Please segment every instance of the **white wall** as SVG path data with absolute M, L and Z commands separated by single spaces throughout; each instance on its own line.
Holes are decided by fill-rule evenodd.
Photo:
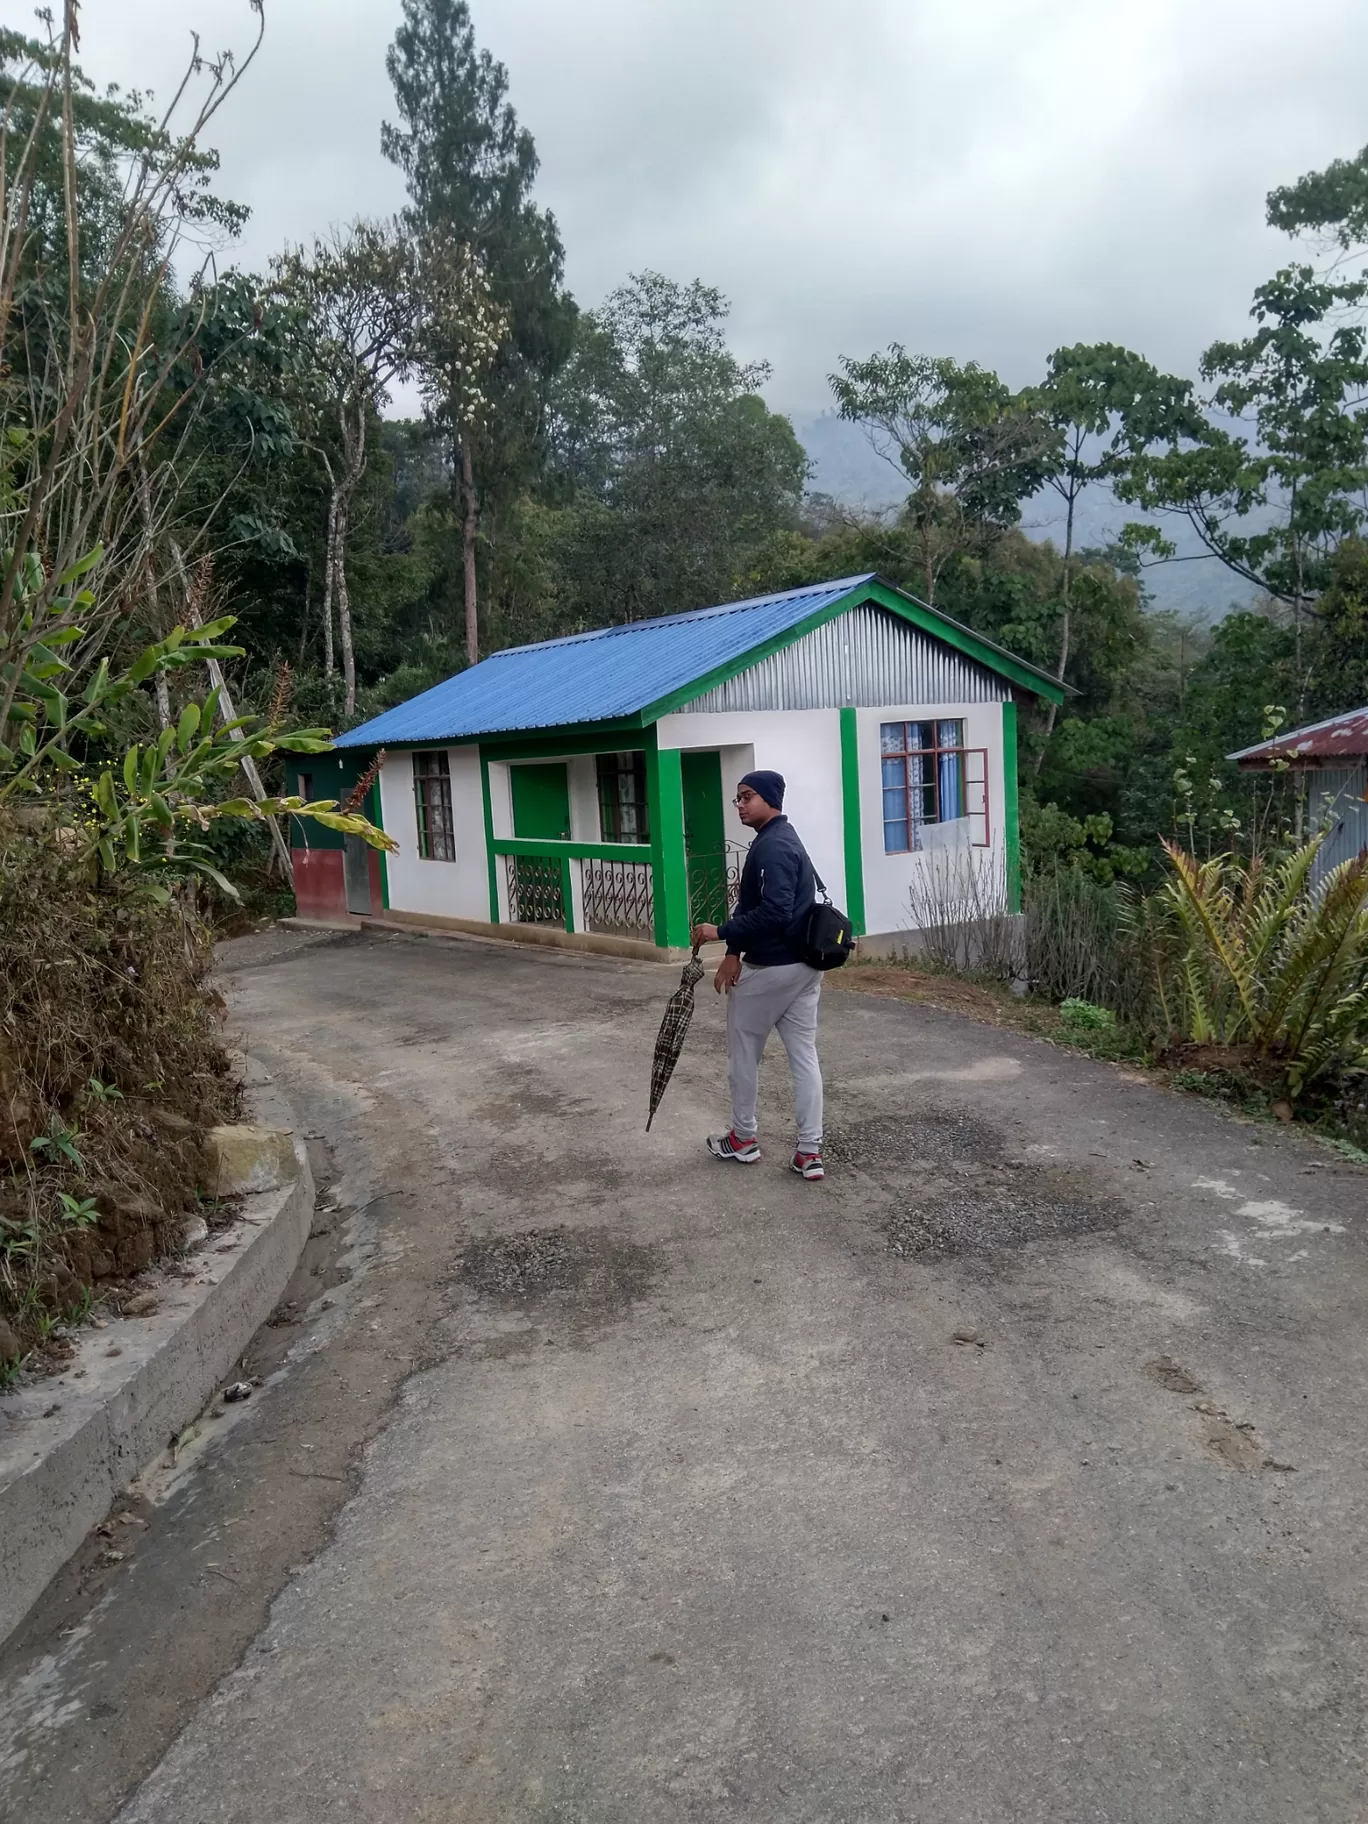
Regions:
M 962 851 L 992 879 L 1001 879 L 1005 856 L 1005 814 L 1002 727 L 1002 706 L 998 704 L 918 704 L 856 710 L 866 925 L 868 935 L 895 934 L 912 928 L 911 886 L 915 875 L 948 866 L 942 851 L 889 855 L 884 852 L 881 771 L 881 724 L 901 720 L 962 719 L 966 747 L 987 749 L 988 810 L 991 844 L 988 849 L 966 848 Z
M 753 770 L 773 770 L 786 778 L 785 810 L 834 899 L 843 904 L 845 888 L 839 710 L 832 709 L 792 711 L 683 712 L 662 718 L 657 728 L 659 745 L 668 749 L 721 749 L 727 837 L 748 845 L 752 834 L 742 826 L 730 801 L 741 774 Z
M 597 763 L 595 754 L 571 756 L 567 761 L 567 769 L 572 839 L 581 842 L 597 842 L 601 840 L 600 815 L 597 786 Z
M 489 895 L 479 750 L 471 745 L 448 748 L 456 858 L 453 863 L 419 858 L 411 752 L 401 751 L 387 757 L 379 778 L 383 826 L 399 842 L 399 853 L 387 856 L 390 907 L 397 910 L 482 920 L 489 919 Z

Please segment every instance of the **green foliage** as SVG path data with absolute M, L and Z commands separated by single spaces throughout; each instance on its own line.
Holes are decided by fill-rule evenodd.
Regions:
M 758 394 L 769 368 L 739 363 L 724 339 L 728 305 L 719 292 L 698 282 L 684 286 L 647 271 L 614 291 L 600 310 L 581 318 L 572 359 L 554 384 L 552 421 L 553 493 L 564 500 L 547 525 L 560 619 L 566 627 L 674 613 L 727 596 L 738 577 L 781 529 L 796 525 L 807 461 L 787 419 L 769 411 Z
M 281 748 L 304 753 L 325 751 L 332 745 L 326 730 L 264 728 L 254 716 L 221 723 L 216 688 L 201 701 L 189 700 L 155 742 L 127 746 L 118 765 L 96 769 L 72 827 L 81 850 L 107 874 L 131 867 L 153 882 L 201 872 L 230 894 L 235 892 L 189 833 L 205 830 L 218 818 L 260 821 L 286 813 L 310 817 L 330 828 L 361 836 L 377 848 L 393 849 L 393 840 L 360 816 L 341 813 L 334 800 L 224 796 L 245 760 L 261 761 Z M 215 659 L 241 657 L 241 649 L 219 643 L 234 621 L 230 616 L 193 630 L 178 626 L 166 638 L 147 647 L 116 675 L 104 657 L 74 700 L 59 687 L 74 669 L 63 651 L 81 639 L 84 628 L 70 617 L 93 605 L 92 591 L 75 587 L 100 562 L 98 550 L 68 573 L 69 593 L 47 597 L 47 617 L 57 622 L 57 635 L 28 639 L 23 666 L 0 667 L 0 682 L 8 686 L 9 725 L 19 730 L 13 746 L 0 742 L 0 806 L 17 793 L 38 795 L 87 772 L 71 748 L 106 734 L 109 714 L 156 675 Z M 30 552 L 21 571 L 41 601 L 41 572 L 36 554 Z M 36 609 L 20 621 L 21 634 L 30 632 Z
M 1349 159 L 1335 159 L 1322 171 L 1309 173 L 1290 185 L 1277 188 L 1267 198 L 1267 221 L 1288 235 L 1309 232 L 1321 235 L 1344 253 L 1368 243 L 1368 147 Z
M 1285 268 L 1256 290 L 1251 313 L 1258 327 L 1243 341 L 1214 343 L 1202 358 L 1202 378 L 1214 384 L 1210 402 L 1221 414 L 1249 423 L 1250 436 L 1237 435 L 1194 409 L 1174 409 L 1154 427 L 1116 486 L 1120 497 L 1152 511 L 1183 515 L 1209 550 L 1239 576 L 1299 610 L 1325 590 L 1335 549 L 1363 526 L 1368 475 L 1368 423 L 1359 406 L 1368 381 L 1368 340 L 1353 315 L 1368 293 L 1363 281 L 1321 277 L 1305 265 Z M 1157 542 L 1152 529 L 1134 528 L 1133 541 Z
M 449 429 L 459 441 L 470 440 L 482 492 L 502 501 L 533 477 L 540 466 L 547 386 L 569 352 L 576 309 L 563 290 L 564 254 L 555 218 L 532 200 L 538 162 L 534 142 L 508 101 L 508 72 L 486 51 L 478 50 L 466 0 L 404 0 L 403 17 L 386 59 L 399 119 L 382 127 L 382 150 L 404 174 L 410 200 L 408 224 L 418 239 L 471 249 L 488 276 L 494 301 L 508 316 L 508 330 L 488 377 L 489 409 L 471 424 L 454 398 L 443 408 Z
M 1065 1026 L 1085 1031 L 1111 1030 L 1116 1024 L 1115 1015 L 1110 1009 L 1077 997 L 1070 997 L 1060 1004 L 1060 1016 Z
M 1241 862 L 1226 854 L 1202 863 L 1172 844 L 1165 845 L 1173 872 L 1158 896 L 1175 917 L 1181 940 L 1162 968 L 1158 987 L 1171 1028 L 1193 1043 L 1249 1047 L 1257 1059 L 1278 1065 L 1294 1098 L 1322 1075 L 1368 1065 L 1368 857 L 1341 863 L 1316 884 L 1311 875 L 1322 840 L 1319 836 L 1277 863 Z
M 972 361 L 962 365 L 949 358 L 910 354 L 898 343 L 863 360 L 841 357 L 841 371 L 829 377 L 841 417 L 865 426 L 881 454 L 903 471 L 911 488 L 904 516 L 914 535 L 919 561 L 919 591 L 933 604 L 941 571 L 952 557 L 989 548 L 995 537 L 1019 520 L 1022 501 L 1037 490 L 1059 466 L 1059 436 L 1028 395 L 1013 395 L 996 374 Z

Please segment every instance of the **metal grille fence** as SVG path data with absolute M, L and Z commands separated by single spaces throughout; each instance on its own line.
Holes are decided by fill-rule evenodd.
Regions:
M 736 905 L 746 852 L 739 844 L 727 843 L 723 848 L 712 851 L 692 851 L 687 858 L 687 875 L 691 923 L 723 923 Z
M 589 858 L 582 864 L 582 890 L 585 921 L 590 931 L 623 931 L 650 937 L 655 929 L 651 864 Z
M 515 923 L 546 924 L 566 928 L 566 915 L 562 868 L 559 859 L 540 857 L 506 856 L 509 917 Z

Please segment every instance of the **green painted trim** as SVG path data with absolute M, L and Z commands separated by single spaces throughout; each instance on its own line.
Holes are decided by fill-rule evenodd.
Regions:
M 660 947 L 681 947 L 687 944 L 690 931 L 684 833 L 681 759 L 678 749 L 660 749 L 653 738 L 646 750 L 647 791 L 651 833 L 655 938 Z
M 570 858 L 563 856 L 561 863 L 562 891 L 566 933 L 573 934 L 575 930 L 571 870 Z
M 650 863 L 652 859 L 652 849 L 650 844 L 611 844 L 524 838 L 496 839 L 492 843 L 495 855 L 518 855 L 559 856 L 589 859 Z
M 372 783 L 368 797 L 369 808 L 368 814 L 372 823 L 383 832 L 384 826 L 379 778 Z M 378 864 L 381 888 L 382 908 L 388 910 L 390 907 L 390 894 L 388 872 L 388 854 L 383 848 L 378 853 Z
M 841 747 L 846 912 L 857 937 L 866 932 L 863 868 L 857 713 L 853 707 L 843 707 L 839 710 Z
M 490 916 L 490 922 L 497 925 L 500 921 L 497 868 L 492 812 L 492 801 L 489 777 L 489 762 L 486 753 L 481 748 L 480 757 L 484 824 L 487 858 Z
M 599 736 L 611 736 L 619 747 L 642 746 L 643 723 L 640 714 L 628 717 L 592 722 L 572 722 L 523 730 L 489 731 L 485 733 L 429 737 L 419 740 L 394 739 L 383 743 L 387 752 L 405 752 L 480 745 L 496 759 L 505 757 L 494 748 L 515 748 L 514 759 L 528 751 L 528 744 L 548 746 L 554 755 L 578 751 L 565 743 L 566 731 L 573 731 L 572 738 L 583 739 L 588 750 Z M 347 756 L 376 751 L 377 743 L 370 746 L 326 750 Z M 618 734 L 629 738 L 624 742 L 616 742 Z
M 1022 908 L 1022 878 L 1019 807 L 1017 706 L 1014 700 L 1002 704 L 1004 829 L 1007 893 L 1009 910 L 1017 914 Z
M 590 752 L 642 750 L 647 743 L 641 718 L 601 723 L 569 723 L 554 728 L 517 731 L 489 736 L 453 737 L 445 740 L 389 744 L 393 751 L 479 745 L 482 753 L 490 760 L 503 763 L 534 762 Z

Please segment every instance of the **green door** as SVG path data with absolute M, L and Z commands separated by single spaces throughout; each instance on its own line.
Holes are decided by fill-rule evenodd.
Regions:
M 518 839 L 567 841 L 571 833 L 567 766 L 563 763 L 512 765 L 510 770 L 514 836 Z M 514 923 L 546 924 L 568 929 L 564 862 L 554 854 L 546 856 L 520 856 L 512 859 L 508 875 L 510 916 Z
M 728 915 L 727 864 L 720 752 L 714 751 L 690 752 L 681 753 L 681 776 L 691 921 L 723 923 Z
M 514 834 L 516 838 L 540 840 L 569 840 L 571 832 L 567 766 L 563 763 L 515 765 L 510 768 Z

